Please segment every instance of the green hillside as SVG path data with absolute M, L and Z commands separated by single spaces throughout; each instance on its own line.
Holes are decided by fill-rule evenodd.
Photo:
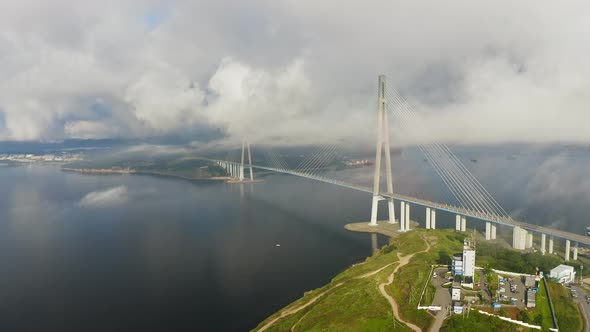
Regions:
M 336 276 L 331 282 L 323 287 L 305 293 L 303 297 L 270 316 L 258 325 L 253 331 L 409 331 L 419 329 L 427 331 L 435 321 L 435 316 L 426 310 L 417 310 L 418 305 L 427 306 L 432 304 L 437 289 L 429 282 L 432 265 L 446 265 L 454 253 L 461 252 L 466 234 L 448 230 L 431 230 L 417 229 L 390 240 L 391 243 L 360 264 L 355 265 Z M 545 267 L 555 263 L 555 257 L 542 256 L 538 253 L 524 253 L 505 248 L 492 249 L 493 243 L 480 243 L 481 253 L 477 255 L 477 261 L 485 265 L 489 280 L 497 276 L 490 272 L 490 268 L 505 269 L 512 267 L 519 272 L 534 273 L 535 266 Z M 509 331 L 529 331 L 527 328 L 478 313 L 474 310 L 470 310 L 470 315 L 452 315 L 441 324 L 441 331 L 471 331 L 475 328 L 482 331 L 504 330 Z M 494 313 L 524 320 L 534 324 L 538 322 L 545 329 L 552 326 L 551 317 L 543 297 L 539 297 L 539 310 L 534 308 L 521 311 L 515 308 L 508 308 Z M 486 311 L 492 311 L 488 301 L 477 308 Z M 582 317 L 575 317 L 574 330 L 578 330 Z M 558 297 L 554 301 L 565 303 L 572 300 Z M 392 308 L 393 304 L 397 305 L 397 316 Z M 394 304 L 389 301 L 388 297 L 394 300 Z

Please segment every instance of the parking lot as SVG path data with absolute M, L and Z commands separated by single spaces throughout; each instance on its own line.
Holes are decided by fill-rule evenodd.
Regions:
M 445 307 L 449 306 L 451 302 L 451 295 L 449 289 L 444 288 L 440 286 L 450 281 L 444 275 L 449 271 L 448 268 L 438 268 L 433 271 L 436 273 L 436 277 L 432 276 L 432 283 L 436 288 L 436 293 L 432 305 L 436 305 L 440 306 Z
M 498 279 L 498 291 L 500 295 L 500 301 L 504 303 L 509 302 L 515 305 L 519 308 L 522 309 L 526 307 L 525 299 L 526 291 L 525 286 L 520 277 L 502 277 Z

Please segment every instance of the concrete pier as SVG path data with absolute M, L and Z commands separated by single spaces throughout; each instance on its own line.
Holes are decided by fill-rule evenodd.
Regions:
M 377 226 L 377 216 L 378 208 L 379 196 L 377 195 L 373 195 L 372 201 L 371 218 L 369 225 L 372 226 Z
M 491 224 L 490 222 L 486 222 L 485 225 L 485 238 L 486 240 L 490 240 L 491 238 Z
M 566 262 L 570 260 L 570 240 L 566 240 L 565 251 L 564 259 Z
M 405 210 L 406 214 L 405 221 L 406 221 L 405 230 L 410 230 L 410 205 L 411 204 L 407 203 L 405 205 Z
M 466 231 L 466 218 L 467 217 L 463 216 L 461 218 L 461 231 L 464 232 Z
M 546 251 L 546 234 L 542 233 L 541 236 L 541 251 L 542 255 L 545 255 Z
M 549 254 L 553 254 L 553 243 L 554 245 L 553 240 L 554 242 L 553 236 L 550 236 L 549 239 L 549 247 L 548 252 Z
M 491 240 L 495 240 L 496 238 L 496 226 L 495 224 L 491 224 Z
M 526 244 L 525 248 L 530 249 L 528 248 L 532 248 L 533 244 L 533 237 L 532 233 L 527 232 L 526 237 Z
M 389 218 L 389 222 L 390 224 L 394 224 L 396 223 L 395 218 L 395 211 L 394 202 L 393 198 L 389 198 L 391 199 L 388 199 L 388 206 Z
M 514 249 L 523 250 L 525 249 L 526 243 L 527 231 L 517 226 L 516 226 L 514 227 L 513 228 L 513 247 Z
M 455 228 L 456 231 L 460 231 L 461 229 L 461 217 L 460 215 L 456 215 Z
M 574 247 L 573 250 L 573 260 L 577 260 L 578 252 L 578 243 L 576 242 Z
M 431 227 L 431 210 L 428 206 L 426 209 L 426 229 L 430 229 Z
M 406 202 L 402 201 L 400 203 L 400 231 L 404 231 L 406 230 L 405 227 L 406 224 L 405 219 L 406 214 L 405 211 L 405 203 Z
M 431 229 L 436 229 L 436 211 L 435 209 L 431 209 Z

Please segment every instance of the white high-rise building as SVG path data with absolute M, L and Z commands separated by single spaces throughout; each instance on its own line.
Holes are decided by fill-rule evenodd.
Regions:
M 476 254 L 475 249 L 469 242 L 465 242 L 464 244 L 463 253 L 463 275 L 466 277 L 474 277 L 475 273 L 475 258 Z

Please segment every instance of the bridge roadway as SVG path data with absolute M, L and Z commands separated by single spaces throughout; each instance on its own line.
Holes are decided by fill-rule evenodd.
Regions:
M 494 215 L 486 214 L 458 207 L 426 200 L 394 193 L 380 192 L 380 196 L 388 198 L 393 198 L 402 201 L 408 202 L 413 204 L 445 211 L 480 220 L 513 227 L 517 226 L 530 231 L 541 233 L 590 246 L 590 237 L 583 235 L 568 232 L 531 224 L 524 222 L 498 216 Z M 256 165 L 252 165 L 253 168 L 297 176 L 318 181 L 373 194 L 373 190 L 368 187 L 356 185 L 315 175 L 312 175 L 291 170 L 280 169 L 276 168 Z M 240 165 L 240 163 L 208 159 L 212 161 Z

